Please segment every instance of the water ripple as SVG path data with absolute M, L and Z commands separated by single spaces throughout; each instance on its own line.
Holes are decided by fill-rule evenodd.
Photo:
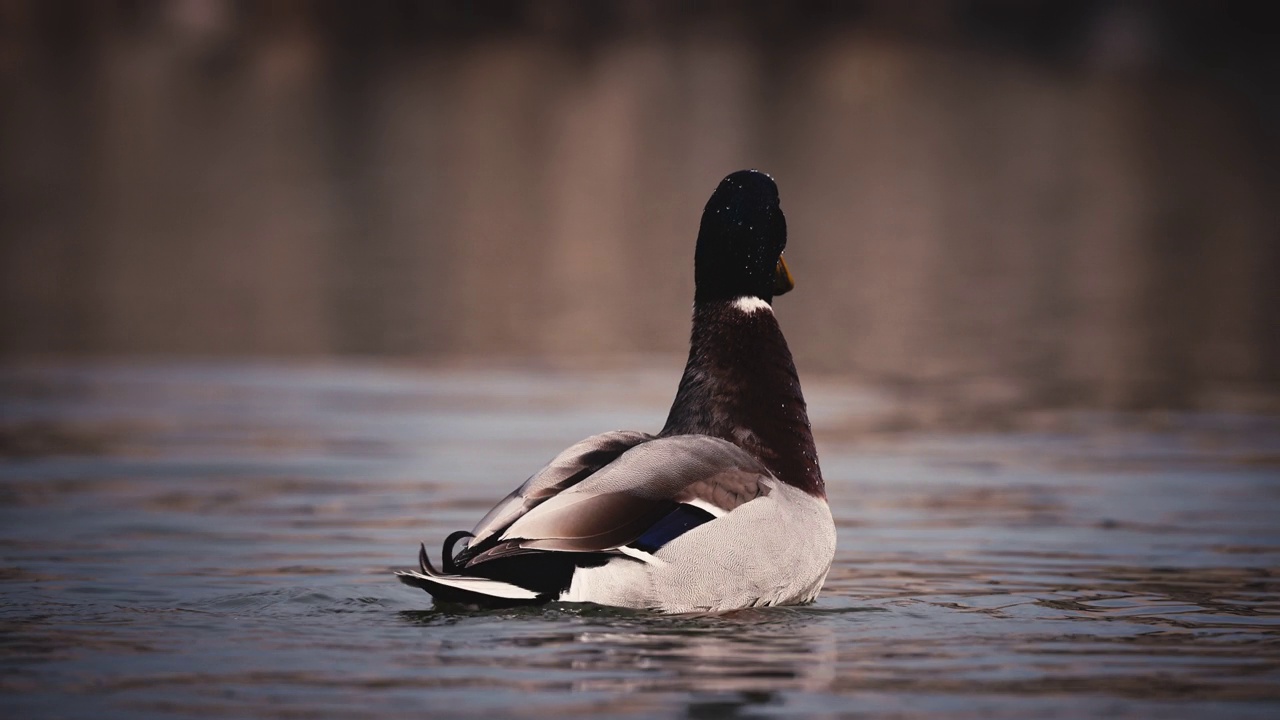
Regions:
M 1270 717 L 1280 708 L 1280 489 L 1269 432 L 1249 429 L 1248 419 L 1167 421 L 1157 430 L 1126 431 L 1111 420 L 1061 435 L 905 436 L 887 443 L 817 431 L 840 537 L 836 561 L 817 605 L 754 609 L 710 617 L 672 617 L 579 605 L 483 612 L 431 606 L 428 596 L 394 582 L 389 572 L 412 564 L 417 543 L 469 524 L 497 498 L 566 443 L 603 427 L 660 425 L 665 397 L 637 392 L 623 377 L 596 377 L 588 400 L 570 402 L 564 377 L 537 373 L 312 371 L 227 367 L 158 366 L 140 374 L 85 366 L 49 371 L 25 398 L 18 377 L 0 377 L 12 394 L 0 401 L 6 459 L 0 466 L 0 702 L 7 716 L 151 717 L 444 716 L 734 717 L 747 715 L 929 717 Z M 823 407 L 821 387 L 813 395 L 816 415 L 838 429 L 843 406 Z

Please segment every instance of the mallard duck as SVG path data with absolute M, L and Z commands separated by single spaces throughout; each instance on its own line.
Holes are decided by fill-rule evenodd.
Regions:
M 590 437 L 566 449 L 488 512 L 471 531 L 457 531 L 445 539 L 440 570 L 420 547 L 419 570 L 396 573 L 402 582 L 429 592 L 437 601 L 491 607 L 576 602 L 677 613 L 723 612 L 742 608 L 812 602 L 819 592 L 832 563 L 836 536 L 797 372 L 771 305 L 774 297 L 790 290 L 794 283 L 782 256 L 786 241 L 786 226 L 774 180 L 762 172 L 751 170 L 732 173 L 719 184 L 703 211 L 695 252 L 695 292 L 689 357 L 665 426 L 655 435 L 634 431 L 613 431 Z M 464 549 L 454 552 L 461 539 L 469 540 Z

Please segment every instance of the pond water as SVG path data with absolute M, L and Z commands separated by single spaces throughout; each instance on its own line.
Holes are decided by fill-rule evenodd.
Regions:
M 440 369 L 350 364 L 79 364 L 0 369 L 0 713 L 5 717 L 626 717 L 1276 717 L 1280 710 L 1280 440 L 1275 419 L 1234 416 L 1049 416 L 1001 433 L 870 432 L 866 420 L 883 409 L 875 393 L 819 378 L 806 383 L 840 540 L 835 566 L 816 605 L 763 609 L 710 618 L 668 617 L 579 606 L 496 612 L 433 609 L 429 596 L 395 581 L 391 571 L 413 566 L 419 540 L 435 549 L 450 530 L 469 527 L 493 502 L 558 451 L 583 436 L 611 428 L 658 429 L 680 366 L 666 361 L 642 370 Z

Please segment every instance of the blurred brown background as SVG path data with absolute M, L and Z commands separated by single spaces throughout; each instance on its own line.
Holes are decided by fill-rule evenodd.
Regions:
M 1012 406 L 1276 410 L 1280 371 L 1280 222 L 1277 187 L 1280 54 L 1265 3 L 983 2 L 312 2 L 0 0 L 0 353 L 9 360 L 68 356 L 368 356 L 430 360 L 509 358 L 609 363 L 641 353 L 681 354 L 687 340 L 693 245 L 701 207 L 722 175 L 745 166 L 765 169 L 778 179 L 792 234 L 788 257 L 799 287 L 778 306 L 802 372 L 835 374 L 912 393 L 956 395 Z

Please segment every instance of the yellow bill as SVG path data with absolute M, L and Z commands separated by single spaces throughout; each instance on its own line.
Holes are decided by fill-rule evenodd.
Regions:
M 779 295 L 783 294 L 793 289 L 795 284 L 791 274 L 783 258 L 780 256 L 777 264 L 774 289 L 774 294 Z

